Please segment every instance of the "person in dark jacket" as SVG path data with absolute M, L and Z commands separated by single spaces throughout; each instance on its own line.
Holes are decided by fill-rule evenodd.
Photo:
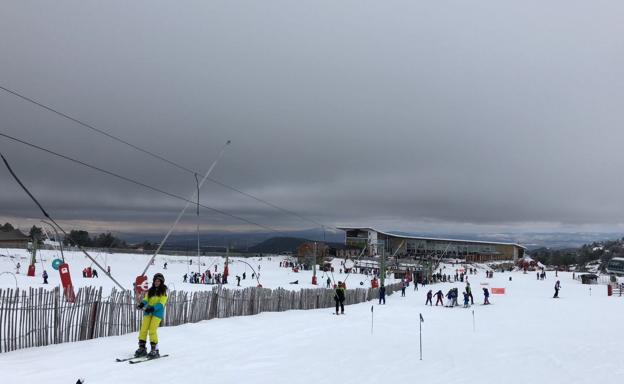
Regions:
M 48 275 L 47 271 L 44 270 L 42 276 L 44 281 L 43 282 L 44 284 L 48 284 Z
M 342 284 L 343 283 L 339 281 L 337 287 L 336 285 L 334 300 L 335 298 L 336 311 L 336 315 L 340 314 L 344 314 L 345 289 L 344 288 Z M 340 313 L 339 311 L 340 308 Z
M 432 299 L 433 293 L 432 295 L 432 290 L 429 290 L 427 294 L 427 298 L 426 303 L 425 305 L 430 304 L 428 305 L 432 306 Z
M 439 304 L 443 306 L 443 297 L 444 295 L 442 291 L 440 290 L 435 294 L 437 298 L 436 303 L 436 307 Z
M 466 283 L 466 287 L 465 289 L 466 293 L 470 299 L 471 305 L 474 305 L 474 301 L 471 289 L 470 283 L 468 282 Z
M 555 292 L 553 298 L 559 298 L 558 294 L 561 287 L 560 285 L 560 281 L 558 279 L 554 286 Z
M 484 305 L 486 305 L 490 304 L 489 300 L 489 296 L 490 294 L 488 289 L 487 288 L 483 288 L 484 298 Z
M 385 297 L 386 293 L 386 289 L 384 284 L 381 284 L 381 285 L 379 289 L 379 304 L 385 304 L 386 302 Z

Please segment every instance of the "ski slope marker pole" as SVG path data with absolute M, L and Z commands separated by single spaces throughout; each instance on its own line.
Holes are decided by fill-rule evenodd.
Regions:
M 419 315 L 420 319 L 419 324 L 420 345 L 420 359 L 422 362 L 422 324 L 424 321 L 424 319 L 421 313 Z
M 474 309 L 472 310 L 473 324 L 473 332 L 477 331 L 476 330 L 475 321 Z
M 371 305 L 371 334 L 373 334 L 374 317 L 373 314 L 374 316 L 374 305 Z

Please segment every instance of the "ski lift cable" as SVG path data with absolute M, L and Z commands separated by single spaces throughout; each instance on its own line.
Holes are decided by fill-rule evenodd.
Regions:
M 75 163 L 89 168 L 108 175 L 145 188 L 165 195 L 173 198 L 187 202 L 194 203 L 194 202 L 182 196 L 172 193 L 137 180 L 133 179 L 85 162 L 59 153 L 4 133 L 0 132 L 0 136 L 7 138 L 11 140 L 30 147 L 53 155 Z M 227 212 L 204 204 L 199 204 L 201 207 L 212 211 L 247 223 L 270 231 L 275 233 L 287 235 L 285 233 L 265 225 L 257 223 L 239 216 Z
M 26 193 L 38 207 L 44 215 L 48 219 L 67 237 L 68 235 L 66 231 L 50 216 L 39 202 L 31 193 L 18 177 L 13 170 L 4 156 L 0 152 L 0 157 L 1 157 L 5 165 L 15 180 Z M 104 272 L 106 271 L 83 247 L 77 244 L 80 250 L 100 268 Z M 106 275 L 118 286 L 123 290 L 127 290 L 119 282 L 110 275 Z
M 362 257 L 368 245 L 369 244 L 365 244 L 365 245 L 357 259 L 358 260 Z M 346 281 L 350 275 L 351 274 L 351 270 L 356 266 L 354 265 L 347 274 L 347 275 L 344 280 L 346 283 Z M 345 257 L 345 263 L 347 259 Z
M 167 163 L 179 169 L 191 174 L 200 174 L 201 172 L 195 171 L 178 163 L 164 157 L 153 152 L 140 147 L 87 123 L 57 110 L 33 99 L 0 85 L 0 89 L 21 99 L 31 103 L 71 121 L 92 131 L 98 133 L 118 142 L 128 146 L 147 155 Z M 314 224 L 334 229 L 338 229 L 336 227 L 325 225 L 313 219 L 309 218 L 290 210 L 243 191 L 213 178 L 210 177 L 207 179 L 216 184 L 248 197 L 282 212 L 296 217 L 302 220 L 314 223 Z
M 199 191 L 205 182 L 207 178 L 213 170 L 220 159 L 224 153 L 226 148 L 231 142 L 229 139 L 222 148 L 217 157 L 213 162 L 208 170 L 197 187 L 197 190 L 193 192 L 193 196 L 189 199 L 187 201 L 184 207 L 180 212 L 174 223 L 169 230 L 159 245 L 154 254 L 150 259 L 148 263 L 143 271 L 140 276 L 144 276 L 152 262 L 158 254 L 177 225 L 187 209 L 191 203 L 194 203 L 195 197 L 199 195 Z M 199 201 L 197 201 L 197 205 L 199 206 Z

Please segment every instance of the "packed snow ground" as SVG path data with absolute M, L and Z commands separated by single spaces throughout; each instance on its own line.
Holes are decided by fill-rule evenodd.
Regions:
M 236 275 L 241 276 L 246 271 L 246 279 L 241 281 L 241 288 L 257 285 L 257 281 L 251 277 L 254 270 L 260 273 L 260 283 L 266 288 L 273 288 L 281 287 L 293 290 L 318 287 L 312 284 L 312 271 L 293 272 L 291 268 L 280 267 L 279 263 L 287 258 L 281 256 L 245 257 L 230 257 L 228 288 L 236 288 Z M 0 272 L 11 272 L 0 274 L 0 288 L 16 288 L 16 284 L 21 288 L 32 287 L 44 287 L 42 276 L 44 268 L 49 276 L 49 286 L 60 285 L 59 273 L 51 267 L 52 260 L 62 257 L 59 251 L 43 250 L 38 252 L 35 278 L 26 276 L 30 255 L 26 250 L 0 248 Z M 225 257 L 217 256 L 201 256 L 202 265 L 198 268 L 197 257 L 158 255 L 146 275 L 151 276 L 158 272 L 163 273 L 166 279 L 166 283 L 170 289 L 187 291 L 208 290 L 212 289 L 213 285 L 183 283 L 183 275 L 193 272 L 203 272 L 209 268 L 212 272 L 223 273 Z M 110 266 L 112 276 L 126 288 L 131 289 L 136 276 L 140 274 L 148 263 L 152 255 L 124 254 L 115 254 L 92 252 L 91 255 L 105 268 Z M 116 285 L 98 269 L 98 278 L 82 278 L 82 270 L 87 267 L 97 268 L 82 252 L 65 252 L 65 258 L 70 268 L 73 285 L 78 288 L 85 286 L 102 286 L 107 290 Z M 370 287 L 370 277 L 358 274 L 350 274 L 347 280 L 348 288 L 363 287 Z M 341 272 L 340 259 L 335 259 L 331 262 L 335 269 L 331 280 L 342 281 L 348 275 Z M 319 285 L 325 282 L 328 275 L 320 271 L 316 271 Z M 20 274 L 15 274 L 18 261 L 21 265 Z M 289 283 L 299 281 L 297 285 Z M 168 269 L 163 269 L 166 262 Z
M 557 279 L 549 272 L 546 280 L 540 282 L 533 273 L 495 273 L 494 279 L 485 279 L 483 273 L 470 277 L 476 302 L 483 302 L 481 286 L 506 288 L 506 295 L 491 295 L 492 305 L 448 308 L 424 306 L 426 291 L 458 287 L 462 293 L 464 283 L 438 284 L 415 291 L 411 285 L 405 298 L 398 293 L 387 298 L 387 304 L 365 303 L 346 307 L 346 316 L 334 316 L 331 309 L 266 313 L 254 316 L 213 320 L 159 329 L 161 353 L 170 353 L 170 357 L 134 366 L 115 362 L 114 358 L 128 356 L 136 347 L 137 334 L 35 348 L 0 354 L 1 383 L 19 383 L 74 384 L 78 378 L 85 378 L 86 383 L 134 383 L 148 380 L 171 384 L 195 382 L 242 383 L 363 383 L 382 382 L 471 383 L 588 383 L 616 381 L 624 377 L 624 367 L 620 360 L 622 345 L 621 323 L 624 312 L 624 297 L 607 297 L 605 286 L 588 286 L 572 280 L 571 273 L 560 273 Z M 423 360 L 419 361 L 419 313 L 423 314 Z M 561 299 L 552 299 L 555 280 L 562 281 Z M 374 309 L 374 331 L 371 335 L 371 305 Z

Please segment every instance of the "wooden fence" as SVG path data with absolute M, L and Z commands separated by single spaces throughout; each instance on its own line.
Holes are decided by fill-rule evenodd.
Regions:
M 79 289 L 74 303 L 66 302 L 59 287 L 52 290 L 36 289 L 21 290 L 17 289 L 0 289 L 0 352 L 7 352 L 19 349 L 119 335 L 138 331 L 143 312 L 136 309 L 135 298 L 131 292 L 112 290 L 109 296 L 103 296 L 102 288 L 87 287 Z M 290 310 L 303 310 L 334 307 L 334 290 L 320 288 L 291 291 L 280 288 L 274 290 L 254 287 L 237 290 L 215 287 L 210 291 L 189 292 L 179 291 L 170 291 L 162 326 L 172 326 L 217 318 L 253 315 L 263 312 L 278 312 Z M 378 289 L 358 288 L 346 291 L 346 305 L 361 303 L 378 297 Z M 400 289 L 400 284 L 386 286 L 387 295 Z

